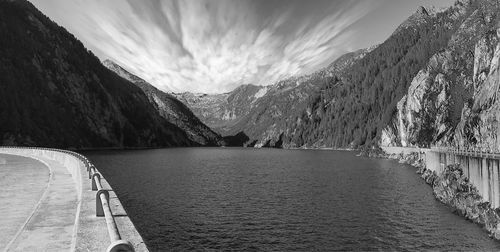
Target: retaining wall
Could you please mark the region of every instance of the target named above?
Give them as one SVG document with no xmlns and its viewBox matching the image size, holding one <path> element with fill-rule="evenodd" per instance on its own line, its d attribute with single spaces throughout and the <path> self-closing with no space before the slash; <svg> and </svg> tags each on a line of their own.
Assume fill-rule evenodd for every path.
<svg viewBox="0 0 500 252">
<path fill-rule="evenodd" d="M 389 154 L 397 154 L 402 153 L 406 155 L 413 152 L 419 152 L 423 154 L 422 158 L 425 160 L 426 168 L 437 173 L 439 175 L 442 173 L 447 165 L 460 164 L 465 176 L 469 179 L 470 183 L 476 187 L 484 201 L 490 202 L 492 207 L 496 208 L 500 207 L 500 162 L 499 158 L 493 155 L 477 153 L 473 154 L 462 152 L 449 152 L 438 148 L 434 149 L 426 149 L 406 147 L 382 147 L 384 151 Z"/>
</svg>

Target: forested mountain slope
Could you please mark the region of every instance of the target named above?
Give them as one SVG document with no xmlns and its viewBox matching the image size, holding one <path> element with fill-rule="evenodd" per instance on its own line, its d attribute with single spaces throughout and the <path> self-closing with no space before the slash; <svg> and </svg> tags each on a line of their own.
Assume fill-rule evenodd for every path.
<svg viewBox="0 0 500 252">
<path fill-rule="evenodd" d="M 375 145 L 379 143 L 381 138 L 383 129 L 393 121 L 393 117 L 397 114 L 397 103 L 408 93 L 408 88 L 419 71 L 425 67 L 434 55 L 444 51 L 470 16 L 479 8 L 472 1 L 460 1 L 450 8 L 441 12 L 429 14 L 424 8 L 420 8 L 383 43 L 347 70 L 344 75 L 332 78 L 323 85 L 318 93 L 310 97 L 306 108 L 291 120 L 284 135 L 283 142 L 286 147 L 355 147 Z M 464 98 L 457 98 L 457 104 Z"/>
<path fill-rule="evenodd" d="M 224 145 L 222 137 L 216 133 L 198 119 L 189 108 L 172 95 L 164 92 L 158 89 L 142 79 L 132 74 L 117 64 L 110 60 L 105 60 L 103 63 L 106 67 L 125 79 L 133 83 L 144 91 L 150 102 L 160 114 L 160 115 L 186 132 L 189 139 L 201 145 L 210 146 L 217 146 Z"/>
<path fill-rule="evenodd" d="M 150 103 L 142 90 L 109 70 L 70 33 L 47 18 L 30 3 L 24 0 L 5 1 L 0 0 L 0 143 L 4 145 L 32 145 L 69 148 L 124 147 L 187 146 L 194 144 L 181 129 L 165 120 Z"/>
<path fill-rule="evenodd" d="M 241 119 L 239 123 L 235 125 L 232 133 L 239 131 L 245 132 L 251 140 L 250 143 L 255 143 L 255 147 L 283 147 L 283 142 L 284 132 L 287 132 L 287 128 L 297 111 L 303 111 L 306 107 L 309 101 L 309 97 L 319 91 L 325 84 L 343 74 L 344 71 L 357 61 L 361 59 L 368 53 L 376 47 L 359 50 L 342 56 L 333 62 L 327 67 L 311 74 L 303 76 L 294 77 L 280 81 L 273 85 L 268 87 L 267 93 L 255 102 L 252 106 L 248 115 Z"/>
</svg>

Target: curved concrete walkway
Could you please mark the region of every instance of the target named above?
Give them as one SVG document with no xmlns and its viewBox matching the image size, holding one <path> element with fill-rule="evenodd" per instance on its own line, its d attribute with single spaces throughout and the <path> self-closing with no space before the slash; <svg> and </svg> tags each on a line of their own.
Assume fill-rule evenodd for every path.
<svg viewBox="0 0 500 252">
<path fill-rule="evenodd" d="M 67 169 L 58 162 L 40 157 L 38 161 L 25 157 L 1 154 L 7 161 L 0 170 L 7 177 L 15 177 L 15 185 L 1 187 L 0 192 L 5 198 L 0 198 L 3 207 L 1 212 L 3 220 L 9 222 L 13 221 L 16 223 L 5 223 L 5 225 L 0 220 L 0 226 L 5 226 L 5 233 L 0 231 L 0 236 L 9 236 L 7 243 L 0 243 L 5 251 L 69 251 L 74 245 L 73 236 L 78 200 L 73 179 Z M 16 232 L 12 233 L 15 226 Z M 0 182 L 3 185 L 3 177 Z M 17 189 L 12 192 L 13 187 Z M 23 208 L 23 211 L 16 211 Z"/>
<path fill-rule="evenodd" d="M 5 250 L 9 244 L 13 242 L 23 228 L 34 212 L 48 186 L 50 173 L 49 168 L 42 163 L 33 159 L 12 155 L 0 154 L 0 203 L 0 213 L 2 217 L 0 220 L 0 250 Z"/>
<path fill-rule="evenodd" d="M 91 190 L 91 181 L 88 177 L 85 164 L 76 157 L 60 151 L 40 148 L 0 148 L 0 251 L 105 251 L 111 242 L 105 219 L 101 217 L 96 217 L 96 192 Z M 122 238 L 128 240 L 134 247 L 136 251 L 148 251 L 142 238 L 135 228 L 114 192 L 105 179 L 101 178 L 101 183 L 104 189 L 108 191 L 110 195 L 109 205 Z"/>
</svg>

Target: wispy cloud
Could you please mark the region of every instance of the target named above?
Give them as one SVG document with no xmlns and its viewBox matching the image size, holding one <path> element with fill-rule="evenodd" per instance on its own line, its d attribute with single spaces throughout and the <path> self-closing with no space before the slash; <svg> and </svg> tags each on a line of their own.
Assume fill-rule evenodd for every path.
<svg viewBox="0 0 500 252">
<path fill-rule="evenodd" d="M 377 1 L 304 1 L 300 0 L 284 1 L 262 0 L 258 1 L 208 0 L 158 0 L 154 1 L 90 0 L 48 0 L 57 10 L 59 18 L 63 18 L 72 31 L 92 50 L 102 58 L 110 58 L 161 89 L 175 92 L 188 91 L 213 93 L 229 91 L 241 84 L 249 83 L 267 85 L 283 78 L 312 71 L 327 64 L 334 58 L 351 49 L 354 31 L 349 27 L 376 7 Z"/>
</svg>

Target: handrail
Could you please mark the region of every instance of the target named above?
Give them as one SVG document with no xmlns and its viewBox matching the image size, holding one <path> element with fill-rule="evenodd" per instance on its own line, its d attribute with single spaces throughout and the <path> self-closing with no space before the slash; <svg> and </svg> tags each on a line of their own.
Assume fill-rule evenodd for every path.
<svg viewBox="0 0 500 252">
<path fill-rule="evenodd" d="M 117 251 L 131 252 L 135 251 L 133 245 L 128 241 L 122 239 L 120 234 L 109 204 L 109 191 L 104 189 L 103 188 L 101 182 L 101 176 L 94 165 L 84 156 L 78 153 L 71 151 L 53 148 L 35 147 L 2 146 L 0 148 L 27 149 L 48 150 L 67 154 L 77 158 L 79 160 L 85 165 L 88 173 L 89 179 L 91 179 L 91 183 L 92 191 L 97 191 L 96 196 L 96 216 L 100 217 L 104 216 L 106 223 L 108 232 L 110 239 L 110 244 L 106 251 L 111 252 L 119 252 Z"/>
</svg>

